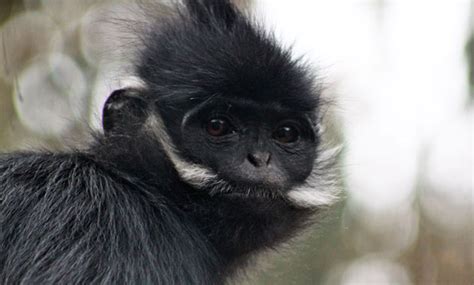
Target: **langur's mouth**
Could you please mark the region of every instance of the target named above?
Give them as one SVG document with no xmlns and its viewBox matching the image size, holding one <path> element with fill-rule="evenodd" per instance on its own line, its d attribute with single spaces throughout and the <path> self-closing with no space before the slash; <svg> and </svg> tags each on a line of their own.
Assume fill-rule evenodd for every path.
<svg viewBox="0 0 474 285">
<path fill-rule="evenodd" d="M 288 190 L 286 190 L 279 185 L 272 185 L 260 183 L 251 183 L 245 184 L 239 181 L 239 184 L 227 183 L 222 183 L 210 188 L 210 194 L 214 196 L 221 196 L 252 199 L 253 198 L 263 199 L 283 197 Z"/>
</svg>

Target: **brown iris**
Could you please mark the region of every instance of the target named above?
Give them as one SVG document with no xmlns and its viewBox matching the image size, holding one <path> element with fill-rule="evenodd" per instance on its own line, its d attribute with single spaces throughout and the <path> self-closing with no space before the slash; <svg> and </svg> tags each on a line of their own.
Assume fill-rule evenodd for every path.
<svg viewBox="0 0 474 285">
<path fill-rule="evenodd" d="M 274 132 L 272 136 L 276 141 L 286 144 L 296 142 L 299 138 L 300 134 L 298 128 L 295 127 L 290 125 L 285 125 L 278 127 Z"/>
<path fill-rule="evenodd" d="M 230 125 L 227 120 L 226 120 L 222 118 L 214 118 L 209 120 L 206 126 L 206 129 L 209 135 L 216 137 L 222 136 L 230 133 L 231 131 Z"/>
</svg>

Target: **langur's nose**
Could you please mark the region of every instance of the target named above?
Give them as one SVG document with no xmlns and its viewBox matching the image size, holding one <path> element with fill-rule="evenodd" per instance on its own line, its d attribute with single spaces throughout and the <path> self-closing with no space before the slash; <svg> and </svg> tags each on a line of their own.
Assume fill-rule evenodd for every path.
<svg viewBox="0 0 474 285">
<path fill-rule="evenodd" d="M 267 166 L 268 165 L 270 161 L 271 155 L 269 152 L 265 152 L 257 151 L 255 152 L 249 153 L 247 157 L 248 161 L 253 165 L 258 168 L 259 167 Z"/>
</svg>

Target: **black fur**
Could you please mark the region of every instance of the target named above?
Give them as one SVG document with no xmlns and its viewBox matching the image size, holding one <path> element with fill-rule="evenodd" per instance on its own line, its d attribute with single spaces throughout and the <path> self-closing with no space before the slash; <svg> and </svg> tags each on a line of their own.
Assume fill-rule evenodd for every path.
<svg viewBox="0 0 474 285">
<path fill-rule="evenodd" d="M 262 103 L 272 110 L 288 110 L 308 114 L 315 129 L 320 100 L 311 75 L 301 63 L 292 59 L 290 53 L 276 45 L 273 39 L 257 28 L 226 0 L 187 0 L 168 21 L 143 31 L 143 46 L 140 50 L 136 73 L 146 82 L 144 89 L 115 91 L 104 107 L 104 131 L 87 150 L 60 154 L 50 153 L 15 153 L 0 156 L 0 284 L 222 284 L 245 266 L 253 255 L 265 249 L 270 249 L 289 239 L 308 223 L 317 209 L 300 207 L 290 202 L 279 192 L 273 196 L 217 195 L 205 187 L 198 189 L 183 181 L 162 145 L 146 126 L 150 117 L 160 114 L 165 124 L 164 128 L 186 160 L 193 160 L 181 146 L 180 123 L 186 111 L 216 95 L 244 101 L 249 100 Z M 313 150 L 320 140 L 316 137 L 310 145 Z M 300 154 L 300 159 L 308 159 L 306 155 Z"/>
<path fill-rule="evenodd" d="M 146 284 L 211 284 L 220 282 L 219 261 L 215 252 L 190 219 L 163 197 L 153 194 L 136 182 L 121 174 L 115 173 L 106 167 L 81 154 L 30 154 L 3 156 L 0 161 L 1 217 L 0 248 L 0 280 L 2 284 Z"/>
</svg>

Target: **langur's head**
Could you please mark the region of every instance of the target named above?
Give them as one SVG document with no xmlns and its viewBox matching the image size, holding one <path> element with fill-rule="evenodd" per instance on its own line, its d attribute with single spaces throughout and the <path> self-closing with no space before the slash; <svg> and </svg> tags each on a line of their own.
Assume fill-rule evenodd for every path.
<svg viewBox="0 0 474 285">
<path fill-rule="evenodd" d="M 291 51 L 278 45 L 272 36 L 264 31 L 240 12 L 228 1 L 216 0 L 196 1 L 188 0 L 173 10 L 173 16 L 146 29 L 142 41 L 136 73 L 143 82 L 142 88 L 116 91 L 109 99 L 104 110 L 104 125 L 106 132 L 126 130 L 118 126 L 137 121 L 136 127 L 143 129 L 145 134 L 154 136 L 159 146 L 164 150 L 183 180 L 198 188 L 205 189 L 213 194 L 257 196 L 277 196 L 288 197 L 294 200 L 310 200 L 308 194 L 312 187 L 322 187 L 318 172 L 322 166 L 317 163 L 323 156 L 320 151 L 319 113 L 321 105 L 319 84 L 306 64 L 292 57 Z M 313 197 L 313 204 L 324 204 L 333 197 L 322 188 L 319 194 Z"/>
</svg>

